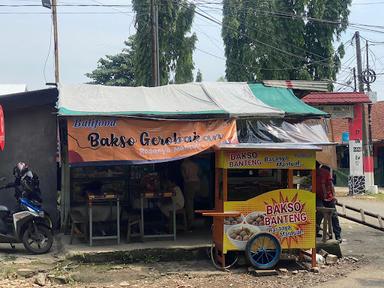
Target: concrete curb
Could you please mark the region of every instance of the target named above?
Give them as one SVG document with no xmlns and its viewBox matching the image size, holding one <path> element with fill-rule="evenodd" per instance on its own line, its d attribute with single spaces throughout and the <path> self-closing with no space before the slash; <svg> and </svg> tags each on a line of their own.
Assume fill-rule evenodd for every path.
<svg viewBox="0 0 384 288">
<path fill-rule="evenodd" d="M 202 246 L 189 249 L 179 248 L 148 248 L 123 251 L 93 252 L 68 253 L 65 258 L 71 261 L 75 261 L 81 263 L 104 263 L 109 262 L 123 264 L 138 262 L 143 262 L 148 263 L 155 262 L 178 261 L 199 260 L 208 259 L 207 248 L 206 246 Z"/>
</svg>

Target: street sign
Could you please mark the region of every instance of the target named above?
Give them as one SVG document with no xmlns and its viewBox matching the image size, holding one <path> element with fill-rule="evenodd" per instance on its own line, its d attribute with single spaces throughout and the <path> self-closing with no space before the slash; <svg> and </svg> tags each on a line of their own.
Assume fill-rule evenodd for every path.
<svg viewBox="0 0 384 288">
<path fill-rule="evenodd" d="M 0 150 L 2 151 L 4 150 L 5 142 L 5 132 L 4 115 L 3 110 L 1 104 L 0 107 Z"/>
<path fill-rule="evenodd" d="M 348 143 L 349 141 L 349 133 L 348 131 L 344 131 L 343 133 L 342 131 L 342 143 Z"/>
<path fill-rule="evenodd" d="M 363 168 L 363 159 L 362 146 L 362 142 L 359 140 L 350 140 L 349 142 L 350 162 L 350 176 L 360 176 L 364 175 Z"/>
<path fill-rule="evenodd" d="M 42 6 L 46 8 L 51 9 L 51 0 L 42 0 Z"/>
</svg>

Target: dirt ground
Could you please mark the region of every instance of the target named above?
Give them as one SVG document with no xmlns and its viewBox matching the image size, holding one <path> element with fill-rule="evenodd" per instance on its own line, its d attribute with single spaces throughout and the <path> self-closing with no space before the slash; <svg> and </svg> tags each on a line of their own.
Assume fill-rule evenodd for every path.
<svg viewBox="0 0 384 288">
<path fill-rule="evenodd" d="M 323 284 L 332 279 L 347 277 L 348 273 L 358 269 L 367 264 L 367 260 L 362 258 L 347 257 L 339 260 L 336 264 L 328 266 L 321 266 L 319 273 L 310 272 L 292 261 L 285 261 L 280 264 L 281 270 L 277 276 L 266 276 L 258 277 L 249 272 L 245 266 L 234 269 L 229 272 L 222 272 L 214 269 L 209 261 L 196 261 L 149 263 L 141 263 L 125 265 L 107 264 L 100 265 L 92 264 L 82 264 L 66 261 L 56 261 L 40 262 L 35 260 L 3 258 L 0 274 L 0 287 L 80 287 L 98 288 L 105 287 L 170 287 L 174 288 L 205 287 L 209 284 L 215 287 L 239 287 L 246 288 L 261 285 L 266 288 L 271 287 L 311 287 L 317 284 Z"/>
<path fill-rule="evenodd" d="M 209 259 L 196 261 L 168 262 L 156 262 L 157 257 L 149 258 L 144 262 L 129 264 L 106 263 L 102 264 L 87 264 L 66 260 L 63 256 L 54 254 L 35 257 L 25 256 L 23 248 L 14 253 L 6 244 L 1 244 L 0 255 L 0 288 L 11 287 L 91 287 L 95 288 L 108 287 L 149 287 L 160 288 L 167 287 L 176 288 L 199 287 L 238 287 L 242 288 L 253 287 L 291 287 L 341 287 L 345 288 L 364 287 L 384 287 L 384 274 L 382 270 L 384 263 L 384 249 L 383 232 L 340 218 L 341 222 L 343 241 L 341 247 L 344 257 L 335 264 L 327 266 L 321 266 L 318 273 L 309 272 L 292 261 L 282 261 L 277 268 L 279 275 L 258 277 L 248 271 L 246 265 L 226 273 L 214 269 Z M 344 198 L 340 197 L 340 201 L 381 215 L 384 210 L 384 201 L 365 199 Z M 278 270 L 284 267 L 288 270 Z"/>
</svg>

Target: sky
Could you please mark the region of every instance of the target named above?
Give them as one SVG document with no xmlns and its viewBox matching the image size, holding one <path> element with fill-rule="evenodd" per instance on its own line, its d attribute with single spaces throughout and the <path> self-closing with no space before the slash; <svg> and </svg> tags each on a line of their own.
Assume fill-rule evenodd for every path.
<svg viewBox="0 0 384 288">
<path fill-rule="evenodd" d="M 127 5 L 122 7 L 75 7 L 59 6 L 59 45 L 61 82 L 65 84 L 85 83 L 90 80 L 84 74 L 95 69 L 98 60 L 102 57 L 120 52 L 124 47 L 124 41 L 131 35 L 135 33 L 134 16 L 131 6 L 130 0 L 58 0 L 58 4 L 109 4 Z M 0 84 L 27 84 L 29 90 L 43 88 L 47 82 L 54 82 L 54 62 L 50 10 L 40 6 L 42 0 L 0 0 Z M 204 81 L 214 81 L 225 75 L 225 58 L 220 26 L 205 19 L 195 14 L 193 30 L 197 35 L 198 39 L 194 56 L 195 67 L 201 70 Z M 355 0 L 352 5 L 349 21 L 353 23 L 376 25 L 383 25 L 382 12 L 384 5 L 384 0 Z M 351 45 L 351 40 L 356 28 L 350 27 L 342 36 L 341 42 L 346 43 L 346 54 L 343 60 L 343 68 L 338 77 L 337 81 L 345 85 L 336 85 L 335 89 L 339 91 L 352 91 L 345 84 L 353 86 L 351 68 L 355 66 L 355 45 Z M 373 91 L 377 91 L 379 100 L 384 100 L 384 43 L 370 44 L 369 61 L 376 73 L 382 73 L 371 87 Z M 383 33 L 379 33 L 360 29 L 361 36 L 372 41 L 384 42 L 384 28 Z M 215 18 L 221 21 L 222 15 L 218 5 L 212 5 L 210 9 L 199 6 Z M 4 7 L 12 4 L 39 5 L 36 7 Z M 219 0 L 209 0 L 205 2 L 222 2 Z M 365 66 L 365 53 L 363 57 Z"/>
</svg>

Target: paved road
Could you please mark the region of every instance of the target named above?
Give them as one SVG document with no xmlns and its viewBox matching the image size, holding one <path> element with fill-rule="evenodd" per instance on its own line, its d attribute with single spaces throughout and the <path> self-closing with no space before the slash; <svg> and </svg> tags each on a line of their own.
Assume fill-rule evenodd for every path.
<svg viewBox="0 0 384 288">
<path fill-rule="evenodd" d="M 366 287 L 384 287 L 384 274 L 383 270 L 384 266 L 384 232 L 379 231 L 341 218 L 342 236 L 344 240 L 341 246 L 344 256 L 350 256 L 361 257 L 362 255 L 371 261 L 366 267 L 353 272 L 346 277 L 333 281 L 327 282 L 325 286 L 329 287 L 347 288 Z M 339 201 L 348 205 L 364 209 L 373 213 L 376 213 L 384 215 L 384 201 L 380 201 L 356 199 L 344 197 L 338 197 Z M 324 286 L 318 286 L 319 288 Z"/>
</svg>

